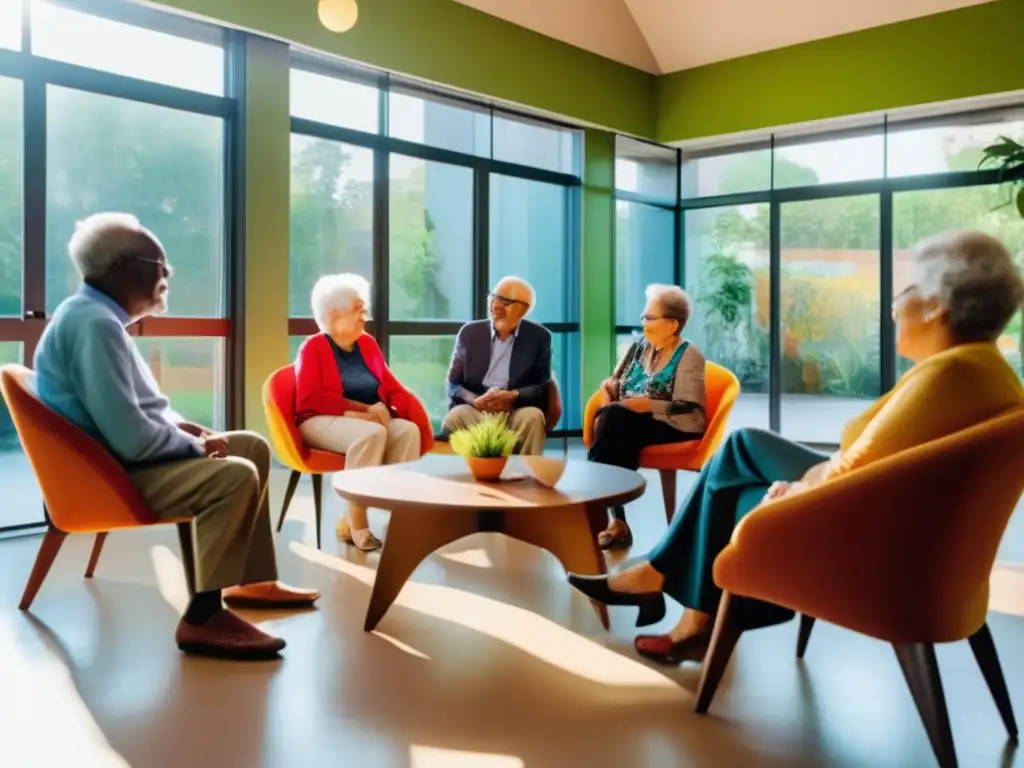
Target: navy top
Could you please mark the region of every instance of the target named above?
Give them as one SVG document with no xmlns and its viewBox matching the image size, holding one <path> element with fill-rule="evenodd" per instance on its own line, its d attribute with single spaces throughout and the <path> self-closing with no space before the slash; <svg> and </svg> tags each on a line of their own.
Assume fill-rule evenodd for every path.
<svg viewBox="0 0 1024 768">
<path fill-rule="evenodd" d="M 351 351 L 347 352 L 337 345 L 332 338 L 328 336 L 342 381 L 344 398 L 367 405 L 373 405 L 381 401 L 378 393 L 380 382 L 368 368 L 357 343 Z"/>
</svg>

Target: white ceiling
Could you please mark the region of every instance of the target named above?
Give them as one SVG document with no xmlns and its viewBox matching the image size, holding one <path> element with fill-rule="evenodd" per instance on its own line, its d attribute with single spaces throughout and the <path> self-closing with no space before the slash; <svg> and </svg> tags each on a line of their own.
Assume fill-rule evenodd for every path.
<svg viewBox="0 0 1024 768">
<path fill-rule="evenodd" d="M 664 74 L 755 53 L 983 3 L 995 0 L 454 0 L 468 6 L 545 35 L 651 73 Z"/>
</svg>

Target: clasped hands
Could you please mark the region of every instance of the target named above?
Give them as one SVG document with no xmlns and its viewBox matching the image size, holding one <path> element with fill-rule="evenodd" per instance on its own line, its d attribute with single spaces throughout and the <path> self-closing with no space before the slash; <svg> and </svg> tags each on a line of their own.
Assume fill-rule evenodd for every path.
<svg viewBox="0 0 1024 768">
<path fill-rule="evenodd" d="M 365 411 L 348 411 L 343 415 L 349 418 L 354 418 L 378 423 L 385 427 L 389 425 L 392 417 L 391 413 L 387 406 L 381 401 L 370 406 Z"/>
<path fill-rule="evenodd" d="M 638 413 L 649 413 L 653 411 L 653 399 L 646 397 L 628 397 L 621 399 L 616 399 L 616 383 L 614 379 L 608 378 L 602 384 L 602 389 L 611 401 L 628 408 Z"/>
<path fill-rule="evenodd" d="M 183 422 L 178 425 L 180 430 L 190 435 L 199 439 L 206 457 L 213 458 L 225 458 L 228 454 L 228 442 L 226 437 L 218 435 L 207 429 L 199 425 L 188 422 Z"/>
<path fill-rule="evenodd" d="M 489 413 L 500 413 L 512 411 L 518 396 L 515 391 L 503 390 L 496 387 L 491 387 L 487 392 L 475 398 L 471 405 L 478 410 Z"/>
</svg>

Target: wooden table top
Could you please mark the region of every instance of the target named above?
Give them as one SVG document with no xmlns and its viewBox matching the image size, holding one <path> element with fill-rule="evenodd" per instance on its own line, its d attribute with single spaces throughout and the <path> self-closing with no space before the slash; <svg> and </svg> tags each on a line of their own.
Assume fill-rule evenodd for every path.
<svg viewBox="0 0 1024 768">
<path fill-rule="evenodd" d="M 624 504 L 641 496 L 647 483 L 637 471 L 571 459 L 555 488 L 549 488 L 533 480 L 520 456 L 511 456 L 503 476 L 517 478 L 495 482 L 479 483 L 473 478 L 464 459 L 459 456 L 429 454 L 417 461 L 395 465 L 345 470 L 334 475 L 332 485 L 339 495 L 354 503 L 387 510 L 416 508 L 485 509 L 505 510 L 531 508 L 550 510 L 600 502 L 609 506 Z"/>
</svg>

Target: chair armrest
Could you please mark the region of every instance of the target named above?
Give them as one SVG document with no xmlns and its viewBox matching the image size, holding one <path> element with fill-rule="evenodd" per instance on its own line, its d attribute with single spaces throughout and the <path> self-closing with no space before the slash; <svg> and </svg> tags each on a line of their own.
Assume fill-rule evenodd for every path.
<svg viewBox="0 0 1024 768">
<path fill-rule="evenodd" d="M 611 402 L 611 398 L 603 388 L 599 388 L 591 397 L 588 401 L 585 408 L 583 422 L 583 442 L 585 446 L 589 448 L 592 444 L 593 440 L 593 424 L 594 418 L 598 410 Z"/>
</svg>

